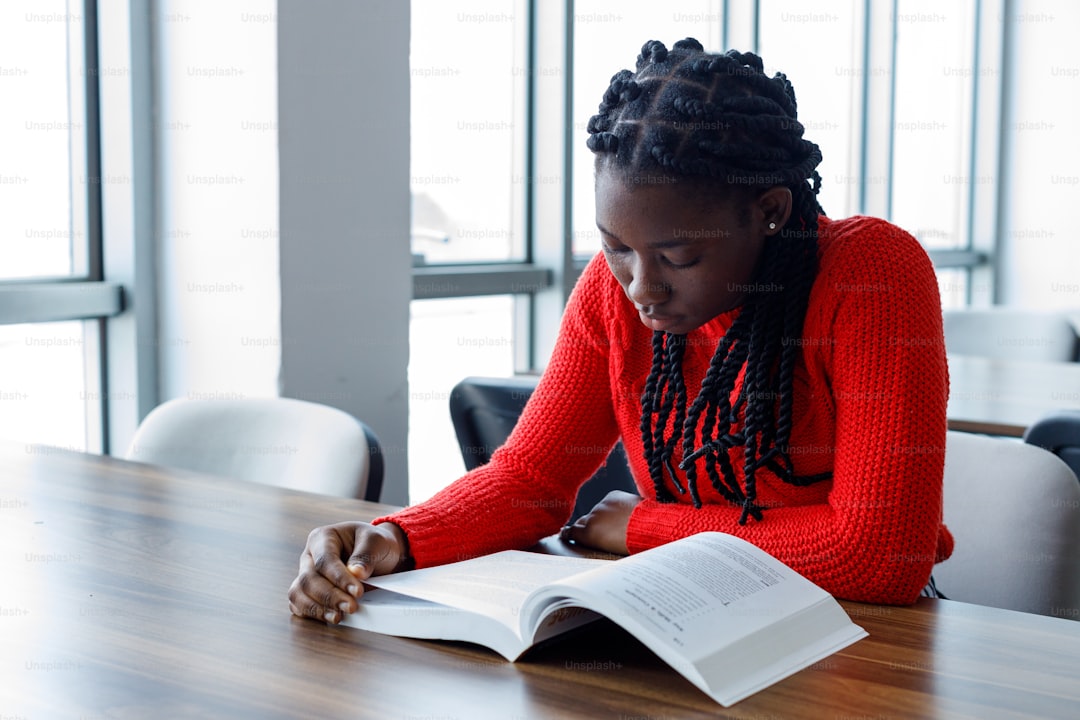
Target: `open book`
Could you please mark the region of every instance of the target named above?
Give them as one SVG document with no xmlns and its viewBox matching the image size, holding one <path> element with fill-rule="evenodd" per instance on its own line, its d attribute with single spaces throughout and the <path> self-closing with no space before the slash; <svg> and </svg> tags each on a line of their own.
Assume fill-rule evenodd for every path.
<svg viewBox="0 0 1080 720">
<path fill-rule="evenodd" d="M 715 701 L 728 706 L 867 636 L 828 593 L 754 545 L 730 535 L 712 532 L 698 534 L 615 561 L 508 551 L 446 565 L 371 578 L 358 610 L 343 621 L 347 625 L 380 633 L 417 638 L 465 641 L 487 646 L 513 662 L 533 645 L 603 616 L 624 628 Z"/>
</svg>

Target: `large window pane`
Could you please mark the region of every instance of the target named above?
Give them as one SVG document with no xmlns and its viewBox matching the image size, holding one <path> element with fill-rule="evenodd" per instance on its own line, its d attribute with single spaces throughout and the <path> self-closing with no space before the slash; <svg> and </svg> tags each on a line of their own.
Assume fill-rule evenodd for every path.
<svg viewBox="0 0 1080 720">
<path fill-rule="evenodd" d="M 514 296 L 496 296 L 431 300 L 414 300 L 411 304 L 409 386 L 409 436 L 410 500 L 415 503 L 426 499 L 464 472 L 464 465 L 449 414 L 449 395 L 454 385 L 466 376 L 511 376 L 514 371 Z"/>
<path fill-rule="evenodd" d="M 440 0 L 413 0 L 410 55 L 411 75 L 411 187 L 413 195 L 413 263 L 500 261 L 524 258 L 524 200 L 527 183 L 525 165 L 524 103 L 526 83 L 526 12 L 524 0 L 468 0 L 450 3 Z"/>
<path fill-rule="evenodd" d="M 811 4 L 798 0 L 762 0 L 760 6 L 760 51 L 767 73 L 783 72 L 791 81 L 796 92 L 799 119 L 805 128 L 805 137 L 819 145 L 824 159 L 818 169 L 823 179 L 819 201 L 829 216 L 839 218 L 851 216 L 856 210 L 852 201 L 858 195 L 851 189 L 862 180 L 857 171 L 857 147 L 853 144 L 859 135 L 860 113 L 855 109 L 854 99 L 863 80 L 861 43 L 856 41 L 862 29 L 857 0 L 835 0 L 826 4 Z M 813 36 L 814 53 L 806 54 L 805 38 Z"/>
<path fill-rule="evenodd" d="M 101 398 L 88 391 L 84 376 L 84 324 L 79 322 L 0 325 L 0 438 L 29 443 L 38 443 L 78 450 L 86 450 L 86 404 L 97 407 Z"/>
<path fill-rule="evenodd" d="M 0 3 L 0 261 L 0 282 L 90 277 L 87 203 L 102 182 L 130 182 L 129 178 L 89 177 L 87 170 L 87 107 L 85 97 L 88 75 L 85 63 L 85 4 L 78 0 L 10 0 Z M 95 323 L 61 322 L 0 326 L 0 438 L 81 450 L 101 450 L 101 401 L 96 358 L 98 331 Z"/>
<path fill-rule="evenodd" d="M 971 122 L 974 80 L 990 83 L 1000 82 L 996 68 L 974 67 L 974 0 L 941 3 L 933 0 L 898 0 L 896 17 L 895 116 L 893 130 L 893 171 L 891 220 L 913 233 L 927 248 L 955 248 L 967 246 L 967 206 L 972 183 L 994 183 L 993 176 L 971 177 Z"/>
<path fill-rule="evenodd" d="M 86 235 L 84 206 L 88 180 L 85 171 L 86 120 L 83 99 L 84 68 L 81 57 L 83 26 L 82 3 L 59 0 L 6 0 L 0 4 L 0 106 L 4 109 L 0 116 L 0 279 L 79 275 L 87 273 L 85 258 Z"/>
<path fill-rule="evenodd" d="M 640 48 L 648 40 L 660 40 L 670 47 L 678 40 L 689 36 L 697 39 L 709 50 L 720 51 L 723 1 L 719 0 L 682 0 L 667 3 L 619 2 L 612 0 L 578 0 L 574 3 L 573 154 L 573 253 L 590 256 L 599 250 L 600 243 L 595 221 L 593 170 L 593 155 L 586 146 L 588 120 L 595 112 L 612 76 L 622 68 L 633 69 Z"/>
</svg>

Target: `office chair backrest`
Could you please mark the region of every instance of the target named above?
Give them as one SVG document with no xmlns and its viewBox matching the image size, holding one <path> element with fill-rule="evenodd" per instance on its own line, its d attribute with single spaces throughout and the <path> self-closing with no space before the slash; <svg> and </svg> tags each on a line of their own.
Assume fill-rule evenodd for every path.
<svg viewBox="0 0 1080 720">
<path fill-rule="evenodd" d="M 1067 316 L 1062 313 L 1031 311 L 1000 307 L 996 308 L 944 311 L 943 316 L 946 349 L 948 353 L 1007 359 L 1037 361 L 1077 361 L 1080 344 L 1076 330 Z"/>
<path fill-rule="evenodd" d="M 950 431 L 947 435 L 944 483 L 944 520 L 955 538 L 954 556 L 935 566 L 933 572 L 937 588 L 951 600 L 1074 619 L 1080 615 L 1080 484 L 1070 469 L 1056 456 L 1040 448 L 1014 440 Z"/>
<path fill-rule="evenodd" d="M 1074 410 L 1060 410 L 1045 416 L 1034 423 L 1025 431 L 1023 438 L 1025 442 L 1048 450 L 1062 459 L 1076 475 L 1080 476 L 1080 409 Z"/>
<path fill-rule="evenodd" d="M 344 411 L 321 404 L 285 398 L 209 400 L 176 399 L 165 403 L 152 410 L 139 426 L 126 457 L 131 460 L 331 495 L 378 501 L 383 477 L 383 459 L 378 440 L 370 428 Z"/>
<path fill-rule="evenodd" d="M 505 442 L 538 382 L 538 376 L 518 376 L 510 378 L 467 377 L 455 386 L 450 395 L 450 413 L 466 468 L 470 470 L 488 462 L 493 452 Z M 587 512 L 611 490 L 620 490 L 637 493 L 622 444 L 617 443 L 603 466 L 579 490 L 571 521 Z"/>
</svg>

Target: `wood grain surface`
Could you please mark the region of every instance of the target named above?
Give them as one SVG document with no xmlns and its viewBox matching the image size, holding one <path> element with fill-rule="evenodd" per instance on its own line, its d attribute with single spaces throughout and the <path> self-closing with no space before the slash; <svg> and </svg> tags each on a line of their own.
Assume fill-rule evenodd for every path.
<svg viewBox="0 0 1080 720">
<path fill-rule="evenodd" d="M 407 640 L 291 617 L 285 594 L 309 529 L 345 518 L 371 519 L 388 508 L 359 501 L 312 495 L 33 446 L 0 445 L 0 718 L 401 718 L 435 720 L 486 718 L 594 718 L 668 720 L 675 718 L 813 718 L 1010 717 L 1071 718 L 1080 713 L 1080 622 L 927 599 L 909 608 L 843 603 L 854 618 L 871 636 L 726 710 L 714 703 L 622 630 L 605 622 L 535 650 L 518 663 L 507 663 L 492 652 L 468 644 Z"/>
<path fill-rule="evenodd" d="M 1015 361 L 970 356 L 950 355 L 948 359 L 950 378 L 949 400 L 947 413 L 949 429 L 995 435 L 1022 437 L 1026 428 L 1048 413 L 1064 409 L 1080 409 L 1080 363 Z"/>
</svg>

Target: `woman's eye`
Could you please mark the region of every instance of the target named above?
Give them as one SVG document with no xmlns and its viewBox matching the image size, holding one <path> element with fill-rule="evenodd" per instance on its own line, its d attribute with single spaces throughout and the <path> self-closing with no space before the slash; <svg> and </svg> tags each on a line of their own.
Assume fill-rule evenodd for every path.
<svg viewBox="0 0 1080 720">
<path fill-rule="evenodd" d="M 684 260 L 680 258 L 674 259 L 663 257 L 662 259 L 666 264 L 675 269 L 685 269 L 694 266 L 699 262 L 700 258 L 696 258 L 689 260 Z"/>
</svg>

